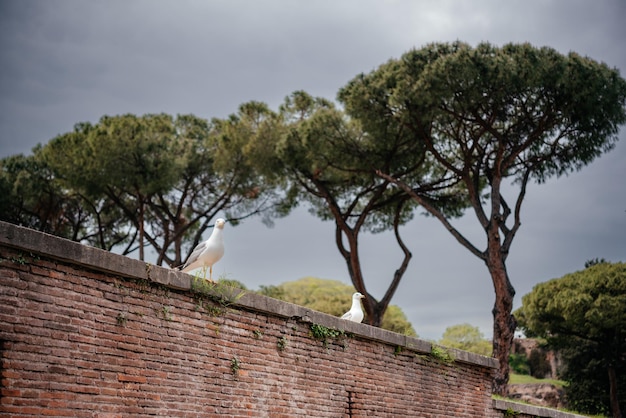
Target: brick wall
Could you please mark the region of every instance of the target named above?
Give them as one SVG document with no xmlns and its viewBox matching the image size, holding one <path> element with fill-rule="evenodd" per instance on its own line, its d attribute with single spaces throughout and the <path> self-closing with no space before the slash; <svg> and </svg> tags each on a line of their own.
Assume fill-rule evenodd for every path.
<svg viewBox="0 0 626 418">
<path fill-rule="evenodd" d="M 236 289 L 214 288 L 207 293 L 194 290 L 191 276 L 0 222 L 0 413 L 4 416 L 120 417 L 137 416 L 204 417 L 223 415 L 234 417 L 406 417 L 502 417 L 502 411 L 495 409 L 491 397 L 491 382 L 496 360 L 454 350 L 455 361 L 447 365 L 430 356 L 431 343 L 360 324 L 351 323 L 301 307 L 249 293 L 235 297 Z M 321 331 L 337 330 L 338 338 L 328 338 L 325 343 L 312 336 L 311 325 L 319 325 Z M 236 302 L 225 307 L 225 301 Z"/>
</svg>

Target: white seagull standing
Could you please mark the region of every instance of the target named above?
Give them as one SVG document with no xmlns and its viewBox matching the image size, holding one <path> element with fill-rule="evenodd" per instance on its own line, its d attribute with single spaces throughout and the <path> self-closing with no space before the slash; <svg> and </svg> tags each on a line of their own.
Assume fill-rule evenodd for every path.
<svg viewBox="0 0 626 418">
<path fill-rule="evenodd" d="M 209 268 L 210 276 L 209 280 L 212 281 L 212 266 L 222 258 L 224 254 L 224 250 L 223 229 L 226 221 L 221 218 L 216 220 L 212 233 L 209 238 L 196 246 L 186 262 L 180 270 L 186 272 L 199 268 L 203 268 L 203 278 L 206 279 L 206 273 L 207 267 Z"/>
<path fill-rule="evenodd" d="M 355 292 L 352 297 L 352 305 L 350 310 L 344 314 L 341 318 L 344 319 L 356 322 L 361 323 L 364 317 L 364 314 L 361 305 L 361 299 L 365 298 L 365 296 L 358 292 Z"/>
</svg>

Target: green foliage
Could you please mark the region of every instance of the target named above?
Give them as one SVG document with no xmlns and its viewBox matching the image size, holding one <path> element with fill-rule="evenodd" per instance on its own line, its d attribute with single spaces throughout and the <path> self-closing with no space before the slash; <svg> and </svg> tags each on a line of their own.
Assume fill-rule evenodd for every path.
<svg viewBox="0 0 626 418">
<path fill-rule="evenodd" d="M 551 343 L 559 342 L 559 336 L 569 337 L 574 336 L 582 339 L 599 343 L 612 342 L 609 336 L 626 334 L 626 263 L 601 263 L 583 270 L 569 274 L 559 279 L 555 279 L 536 285 L 531 292 L 522 298 L 522 307 L 515 312 L 521 327 L 530 335 L 546 336 Z"/>
<path fill-rule="evenodd" d="M 536 285 L 531 292 L 522 298 L 522 306 L 515 314 L 526 334 L 545 337 L 550 345 L 559 349 L 567 365 L 561 377 L 568 382 L 566 392 L 572 406 L 581 412 L 602 413 L 610 409 L 611 403 L 621 402 L 620 409 L 624 408 L 626 366 L 623 360 L 623 354 L 626 350 L 626 263 L 614 263 L 600 262 L 580 271 Z M 609 393 L 614 393 L 614 398 L 610 400 Z M 616 376 L 612 382 L 610 375 Z"/>
<path fill-rule="evenodd" d="M 490 341 L 486 340 L 478 328 L 466 323 L 449 327 L 445 331 L 438 343 L 443 346 L 454 348 L 467 351 L 486 356 L 491 356 L 492 346 Z"/>
<path fill-rule="evenodd" d="M 172 312 L 172 308 L 168 306 L 162 306 L 160 310 L 156 311 L 157 315 L 158 316 L 167 321 L 172 321 L 173 319 Z"/>
<path fill-rule="evenodd" d="M 346 337 L 347 335 L 344 331 L 326 327 L 322 325 L 318 324 L 310 324 L 310 330 L 311 336 L 316 339 L 322 341 L 324 347 L 328 347 L 328 340 L 335 340 Z"/>
<path fill-rule="evenodd" d="M 287 282 L 277 286 L 261 286 L 258 293 L 309 308 L 335 316 L 340 316 L 350 309 L 352 295 L 354 291 L 353 287 L 338 281 L 307 277 L 295 281 Z M 387 309 L 381 327 L 388 330 L 411 336 L 418 336 L 403 312 L 399 307 L 392 305 Z"/>
<path fill-rule="evenodd" d="M 76 124 L 73 131 L 59 135 L 44 145 L 36 147 L 32 157 L 15 156 L 0 160 L 0 193 L 0 206 L 3 220 L 22 224 L 61 236 L 125 254 L 139 250 L 139 258 L 143 259 L 144 247 L 151 246 L 157 254 L 157 266 L 165 263 L 175 266 L 182 264 L 188 252 L 200 242 L 202 235 L 211 225 L 211 221 L 222 211 L 233 225 L 243 217 L 264 213 L 269 221 L 270 210 L 278 198 L 274 191 L 276 184 L 265 181 L 251 166 L 249 145 L 258 142 L 261 131 L 258 127 L 261 110 L 254 116 L 249 105 L 240 107 L 241 114 L 225 120 L 215 119 L 211 122 L 191 115 L 170 116 L 165 114 L 103 116 L 97 124 L 83 123 Z M 262 132 L 274 132 L 266 127 Z"/>
<path fill-rule="evenodd" d="M 286 295 L 285 297 L 285 292 L 282 286 L 270 285 L 269 286 L 261 285 L 257 293 L 273 298 L 281 300 L 287 300 Z"/>
<path fill-rule="evenodd" d="M 285 336 L 281 336 L 283 337 L 278 338 L 277 345 L 278 350 L 280 351 L 284 351 L 286 348 L 288 344 L 288 341 L 286 337 Z"/>
<path fill-rule="evenodd" d="M 403 192 L 375 175 L 374 170 L 379 167 L 400 167 L 405 159 L 397 144 L 403 137 L 386 144 L 371 142 L 363 132 L 360 123 L 351 120 L 328 100 L 313 97 L 303 91 L 297 91 L 286 98 L 280 109 L 280 116 L 284 123 L 283 133 L 274 145 L 274 157 L 269 170 L 274 173 L 282 173 L 288 202 L 292 206 L 305 202 L 309 204 L 310 211 L 322 220 L 332 220 L 335 224 L 335 243 L 346 264 L 354 287 L 363 294 L 367 293 L 358 250 L 359 235 L 362 231 L 377 232 L 393 230 L 400 252 L 404 255 L 400 265 L 393 274 L 391 284 L 380 302 L 370 297 L 363 303 L 370 324 L 380 326 L 382 318 L 411 258 L 411 254 L 402 241 L 399 226 L 404 224 L 412 218 L 415 204 L 407 198 Z"/>
<path fill-rule="evenodd" d="M 552 367 L 548 358 L 548 348 L 544 340 L 534 340 L 539 342 L 539 345 L 531 349 L 529 355 L 525 349 L 519 353 L 511 354 L 509 357 L 509 365 L 513 373 L 517 373 L 519 375 L 528 375 L 538 379 L 544 379 L 552 377 Z"/>
<path fill-rule="evenodd" d="M 246 286 L 246 285 L 239 281 L 234 279 L 220 278 L 219 277 L 218 284 L 222 286 L 239 289 L 244 290 L 248 290 Z"/>
<path fill-rule="evenodd" d="M 438 362 L 446 365 L 451 364 L 455 361 L 454 355 L 449 351 L 445 348 L 434 344 L 431 347 L 431 351 L 430 355 L 434 360 Z"/>
<path fill-rule="evenodd" d="M 603 258 L 595 258 L 593 259 L 587 260 L 584 265 L 585 268 L 588 268 L 595 265 L 608 262 L 608 261 Z"/>
<path fill-rule="evenodd" d="M 520 412 L 516 411 L 515 410 L 511 408 L 507 408 L 507 409 L 504 413 L 504 417 L 510 418 L 508 417 L 514 417 L 520 414 Z"/>
<path fill-rule="evenodd" d="M 112 240 L 124 238 L 117 235 L 119 221 L 107 216 L 113 212 L 110 206 L 104 205 L 94 208 L 86 204 L 82 196 L 75 191 L 66 189 L 56 177 L 52 169 L 38 154 L 29 156 L 17 155 L 0 159 L 0 220 L 17 224 L 77 241 L 84 241 L 94 245 L 108 237 Z M 97 214 L 99 220 L 105 229 L 99 236 L 89 225 L 88 220 Z"/>
<path fill-rule="evenodd" d="M 610 382 L 607 378 L 607 368 L 602 359 L 598 357 L 598 351 L 606 349 L 606 347 L 598 347 L 594 344 L 579 342 L 578 344 L 560 350 L 565 366 L 560 373 L 560 378 L 569 383 L 564 387 L 570 408 L 582 413 L 591 414 L 600 414 L 611 417 Z M 617 391 L 616 395 L 622 411 L 626 408 L 626 364 L 622 361 L 615 365 Z"/>
<path fill-rule="evenodd" d="M 520 212 L 529 180 L 544 182 L 550 177 L 564 175 L 580 169 L 616 145 L 620 125 L 626 122 L 626 82 L 616 69 L 575 53 L 564 55 L 551 48 L 536 48 L 528 44 L 507 44 L 499 48 L 484 42 L 474 47 L 458 41 L 451 43 L 434 43 L 408 52 L 398 59 L 393 59 L 367 74 L 358 75 L 339 91 L 338 97 L 350 117 L 360 123 L 365 137 L 379 143 L 381 148 L 395 142 L 399 144 L 400 166 L 378 166 L 376 172 L 381 178 L 395 184 L 440 221 L 456 240 L 487 264 L 496 295 L 494 311 L 494 355 L 500 362 L 501 368 L 496 375 L 494 387 L 497 393 L 503 393 L 508 375 L 507 361 L 515 322 L 511 315 L 514 291 L 506 270 L 506 259 L 521 222 Z M 468 201 L 485 234 L 483 243 L 473 243 L 451 224 L 450 217 L 459 213 Z M 435 187 L 423 188 L 425 180 L 432 180 Z M 508 181 L 517 187 L 504 187 Z"/>
<path fill-rule="evenodd" d="M 230 364 L 230 368 L 233 375 L 236 377 L 238 376 L 240 368 L 241 368 L 241 362 L 237 357 L 233 357 L 231 360 Z"/>
<path fill-rule="evenodd" d="M 212 282 L 199 277 L 200 276 L 194 276 L 191 282 L 191 291 L 193 292 L 199 308 L 201 308 L 212 316 L 219 316 L 223 315 L 228 307 L 239 300 L 246 293 L 243 287 L 235 287 L 231 285 L 240 283 L 232 280 L 220 280 L 217 282 Z"/>
<path fill-rule="evenodd" d="M 41 258 L 36 254 L 30 252 L 28 253 L 20 252 L 15 255 L 11 256 L 7 258 L 0 257 L 0 261 L 7 260 L 13 263 L 18 265 L 23 266 L 27 265 L 34 260 L 38 260 Z"/>
<path fill-rule="evenodd" d="M 530 367 L 528 361 L 527 355 L 520 353 L 514 354 L 509 354 L 509 365 L 512 371 L 512 372 L 516 373 L 520 375 L 530 375 Z"/>
<path fill-rule="evenodd" d="M 519 374 L 515 372 L 512 372 L 509 384 L 550 384 L 561 388 L 566 386 L 565 382 L 561 380 L 551 379 L 541 379 L 533 377 L 528 374 Z"/>
</svg>

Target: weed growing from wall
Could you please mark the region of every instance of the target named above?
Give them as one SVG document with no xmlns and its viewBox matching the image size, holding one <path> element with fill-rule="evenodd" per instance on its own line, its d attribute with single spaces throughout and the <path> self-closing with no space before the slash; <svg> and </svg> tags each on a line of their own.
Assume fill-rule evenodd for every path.
<svg viewBox="0 0 626 418">
<path fill-rule="evenodd" d="M 440 346 L 432 345 L 431 350 L 431 357 L 437 361 L 444 364 L 449 364 L 453 363 L 455 359 L 452 353 Z"/>
<path fill-rule="evenodd" d="M 191 290 L 196 301 L 196 309 L 202 308 L 206 312 L 212 316 L 220 316 L 225 314 L 229 306 L 237 302 L 245 293 L 242 289 L 232 287 L 227 284 L 219 282 L 211 282 L 195 275 L 191 282 Z"/>
<path fill-rule="evenodd" d="M 121 312 L 117 314 L 116 320 L 118 325 L 121 326 L 125 326 L 127 322 L 127 317 L 125 312 Z"/>
<path fill-rule="evenodd" d="M 321 341 L 324 347 L 328 349 L 328 343 L 329 339 L 334 340 L 344 339 L 347 337 L 351 339 L 352 335 L 344 331 L 326 327 L 322 325 L 318 324 L 311 324 L 310 329 L 310 335 L 314 338 Z M 343 348 L 346 348 L 345 340 L 344 341 Z"/>
<path fill-rule="evenodd" d="M 231 360 L 230 367 L 232 374 L 236 377 L 238 377 L 240 368 L 241 368 L 241 364 L 240 360 L 236 357 L 233 357 Z"/>
<path fill-rule="evenodd" d="M 11 256 L 8 260 L 15 264 L 24 266 L 25 265 L 29 264 L 30 262 L 40 260 L 39 256 L 30 252 L 27 254 L 23 252 L 19 252 L 16 256 Z"/>
<path fill-rule="evenodd" d="M 516 416 L 520 414 L 519 412 L 512 409 L 513 408 L 508 408 L 504 413 L 504 417 L 507 418 L 511 418 Z"/>
<path fill-rule="evenodd" d="M 167 321 L 173 321 L 172 308 L 168 306 L 162 306 L 160 310 L 157 313 L 157 315 L 160 315 L 163 319 Z"/>
<path fill-rule="evenodd" d="M 424 359 L 428 361 L 434 361 L 443 365 L 451 365 L 455 360 L 453 354 L 443 347 L 433 344 L 431 347 L 431 351 L 429 355 L 423 355 L 415 354 L 419 357 Z"/>
<path fill-rule="evenodd" d="M 282 352 L 283 351 L 285 350 L 288 344 L 288 341 L 286 337 L 284 336 L 283 336 L 279 338 L 277 342 L 277 346 L 278 350 Z"/>
</svg>

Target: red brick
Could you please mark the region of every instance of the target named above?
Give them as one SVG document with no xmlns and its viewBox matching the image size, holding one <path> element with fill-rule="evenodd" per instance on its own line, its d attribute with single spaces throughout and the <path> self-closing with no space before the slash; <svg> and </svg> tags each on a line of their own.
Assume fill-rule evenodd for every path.
<svg viewBox="0 0 626 418">
<path fill-rule="evenodd" d="M 144 376 L 135 376 L 120 374 L 118 374 L 117 377 L 119 382 L 129 382 L 142 383 L 146 383 L 148 379 Z"/>
</svg>

